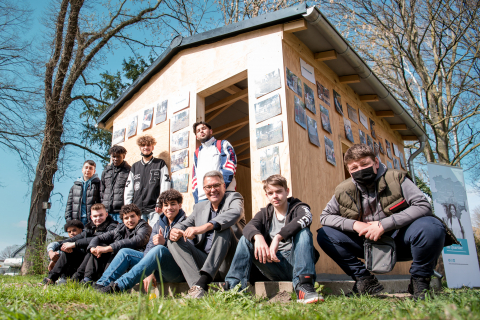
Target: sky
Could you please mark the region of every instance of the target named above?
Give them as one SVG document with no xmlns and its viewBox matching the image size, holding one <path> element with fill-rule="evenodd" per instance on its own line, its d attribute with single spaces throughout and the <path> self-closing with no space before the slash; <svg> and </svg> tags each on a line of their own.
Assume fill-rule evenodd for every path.
<svg viewBox="0 0 480 320">
<path fill-rule="evenodd" d="M 0 251 L 11 245 L 21 245 L 25 243 L 26 232 L 30 201 L 30 186 L 26 179 L 26 173 L 17 155 L 0 149 L 1 154 L 0 161 L 0 201 L 3 211 L 0 227 Z M 48 229 L 63 234 L 65 204 L 68 193 L 75 179 L 80 177 L 82 164 L 87 159 L 92 159 L 99 163 L 99 159 L 87 153 L 70 148 L 69 151 L 73 152 L 72 158 L 69 162 L 71 166 L 66 177 L 59 182 L 55 182 L 54 193 L 51 200 L 52 207 L 47 213 L 47 220 L 46 225 Z M 108 63 L 97 70 L 99 74 L 105 71 L 114 72 L 121 69 L 122 59 L 132 56 L 132 52 L 127 49 L 117 49 L 114 55 L 108 56 Z M 43 28 L 38 20 L 49 1 L 47 0 L 39 1 L 25 0 L 34 11 L 34 17 L 31 28 L 37 32 Z M 467 194 L 470 211 L 480 205 L 480 194 L 473 192 L 472 188 L 467 185 Z M 144 57 L 148 57 L 148 50 L 137 52 Z M 100 164 L 97 169 L 97 174 L 101 176 L 102 169 Z M 62 194 L 64 201 L 60 201 Z"/>
</svg>

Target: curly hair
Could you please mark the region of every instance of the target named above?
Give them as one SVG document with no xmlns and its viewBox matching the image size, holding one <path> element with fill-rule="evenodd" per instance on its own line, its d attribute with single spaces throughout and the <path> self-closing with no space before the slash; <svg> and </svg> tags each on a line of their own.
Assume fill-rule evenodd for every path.
<svg viewBox="0 0 480 320">
<path fill-rule="evenodd" d="M 119 215 L 120 213 L 120 217 L 123 221 L 123 218 L 124 214 L 127 214 L 131 212 L 135 212 L 136 215 L 140 217 L 141 216 L 141 212 L 139 208 L 134 204 L 128 204 L 123 206 L 122 206 Z"/>
<path fill-rule="evenodd" d="M 180 204 L 183 202 L 183 198 L 182 194 L 178 191 L 174 189 L 170 189 L 161 193 L 157 200 L 156 205 L 156 207 L 161 208 L 163 207 L 163 204 L 167 204 L 170 201 L 178 201 L 176 202 Z"/>
<path fill-rule="evenodd" d="M 138 146 L 152 145 L 156 145 L 156 139 L 149 135 L 145 135 L 140 137 L 139 137 L 136 142 Z"/>
<path fill-rule="evenodd" d="M 84 225 L 83 224 L 80 220 L 74 219 L 70 220 L 68 220 L 64 226 L 64 228 L 65 232 L 69 232 L 66 230 L 71 227 L 75 227 L 78 228 L 82 230 L 84 229 Z"/>
<path fill-rule="evenodd" d="M 201 121 L 194 123 L 192 127 L 193 129 L 193 133 L 196 134 L 196 130 L 197 126 L 201 125 L 205 125 L 207 128 L 211 130 L 212 129 L 210 125 L 206 122 L 204 121 Z"/>
<path fill-rule="evenodd" d="M 111 147 L 108 152 L 110 156 L 111 155 L 118 154 L 123 154 L 124 156 L 127 152 L 127 150 L 122 146 L 115 145 Z"/>
</svg>

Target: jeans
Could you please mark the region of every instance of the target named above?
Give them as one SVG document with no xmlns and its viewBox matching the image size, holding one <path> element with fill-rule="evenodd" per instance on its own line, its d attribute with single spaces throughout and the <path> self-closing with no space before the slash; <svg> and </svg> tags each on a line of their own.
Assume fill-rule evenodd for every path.
<svg viewBox="0 0 480 320">
<path fill-rule="evenodd" d="M 231 289 L 240 282 L 242 290 L 247 287 L 247 282 L 250 276 L 252 262 L 270 281 L 292 281 L 293 288 L 296 288 L 299 282 L 299 275 L 313 275 L 315 279 L 315 258 L 312 234 L 309 228 L 304 228 L 293 237 L 292 248 L 290 251 L 277 251 L 277 257 L 281 262 L 268 262 L 263 264 L 254 258 L 254 244 L 242 236 L 239 242 L 229 271 L 225 279 L 228 284 Z"/>
<path fill-rule="evenodd" d="M 417 277 L 431 277 L 437 262 L 439 256 L 443 248 L 446 232 L 442 223 L 434 217 L 428 216 L 419 218 L 408 225 L 394 232 L 391 237 L 395 240 L 396 247 L 397 261 L 408 261 L 413 260 L 410 270 L 411 275 Z M 347 275 L 351 276 L 355 281 L 357 277 L 369 276 L 370 272 L 366 269 L 364 263 L 357 258 L 364 258 L 364 250 L 363 243 L 365 238 L 360 236 L 355 232 L 345 232 L 326 226 L 318 230 L 317 240 L 322 250 L 336 262 Z"/>
<path fill-rule="evenodd" d="M 122 291 L 129 289 L 136 285 L 141 280 L 142 276 L 146 277 L 155 272 L 155 276 L 160 282 L 160 275 L 158 269 L 157 258 L 160 265 L 163 282 L 186 282 L 181 271 L 169 251 L 168 248 L 162 245 L 154 246 L 144 257 L 143 252 L 125 248 L 120 250 L 102 276 L 97 282 L 98 285 L 107 286 L 114 280 Z M 128 268 L 131 270 L 127 272 Z"/>
<path fill-rule="evenodd" d="M 88 223 L 88 218 L 86 217 L 81 217 L 81 221 L 84 226 Z"/>
<path fill-rule="evenodd" d="M 120 223 L 124 223 L 123 222 L 120 217 L 120 214 L 118 213 L 111 213 L 109 214 L 113 219 L 114 220 Z"/>
</svg>

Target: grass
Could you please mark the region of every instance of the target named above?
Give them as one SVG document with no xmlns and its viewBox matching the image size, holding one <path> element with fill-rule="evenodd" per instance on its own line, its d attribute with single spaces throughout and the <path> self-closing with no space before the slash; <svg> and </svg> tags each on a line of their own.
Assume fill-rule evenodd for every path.
<svg viewBox="0 0 480 320">
<path fill-rule="evenodd" d="M 333 296 L 327 296 L 324 303 L 313 305 L 300 305 L 295 302 L 283 303 L 273 303 L 236 291 L 225 293 L 216 292 L 201 300 L 185 301 L 178 299 L 149 299 L 149 295 L 127 294 L 107 295 L 101 294 L 90 288 L 84 288 L 72 283 L 62 286 L 52 286 L 45 290 L 37 284 L 41 281 L 42 277 L 20 276 L 14 277 L 0 276 L 0 319 L 152 319 L 205 319 L 209 320 L 220 319 L 254 319 L 258 318 L 273 319 L 431 319 L 480 319 L 480 290 L 472 289 L 444 290 L 444 292 L 437 294 L 434 299 L 423 302 L 415 302 L 410 299 L 363 297 L 352 298 Z"/>
</svg>

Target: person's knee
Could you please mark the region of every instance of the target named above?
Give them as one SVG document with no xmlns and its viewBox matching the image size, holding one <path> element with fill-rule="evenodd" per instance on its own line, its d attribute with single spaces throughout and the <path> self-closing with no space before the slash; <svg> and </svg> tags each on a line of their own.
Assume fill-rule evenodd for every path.
<svg viewBox="0 0 480 320">
<path fill-rule="evenodd" d="M 317 242 L 319 245 L 319 246 L 323 248 L 324 245 L 328 243 L 329 245 L 331 242 L 329 235 L 328 237 L 328 232 L 329 234 L 331 230 L 329 229 L 334 229 L 329 227 L 324 226 L 318 230 L 317 233 Z"/>
<path fill-rule="evenodd" d="M 310 241 L 313 237 L 313 236 L 309 228 L 307 227 L 302 229 L 295 235 L 295 239 L 296 238 L 302 241 L 302 240 L 306 240 Z"/>
<path fill-rule="evenodd" d="M 438 244 L 443 246 L 443 242 L 445 238 L 446 231 L 443 225 L 440 221 L 433 217 L 423 217 L 418 219 L 413 222 L 414 226 L 414 230 L 413 234 L 415 235 L 417 239 L 422 239 L 427 242 L 433 244 Z"/>
</svg>

